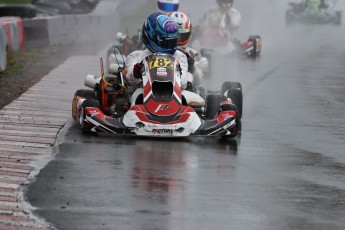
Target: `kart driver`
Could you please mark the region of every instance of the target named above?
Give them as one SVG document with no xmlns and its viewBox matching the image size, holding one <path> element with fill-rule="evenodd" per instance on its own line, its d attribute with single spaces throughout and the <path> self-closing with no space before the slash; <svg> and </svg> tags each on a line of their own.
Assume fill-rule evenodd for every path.
<svg viewBox="0 0 345 230">
<path fill-rule="evenodd" d="M 164 14 L 168 14 L 170 12 L 178 11 L 179 5 L 179 0 L 158 0 L 157 4 L 159 11 L 163 12 Z"/>
<path fill-rule="evenodd" d="M 179 33 L 178 44 L 178 50 L 182 51 L 187 57 L 188 63 L 188 73 L 188 78 L 190 77 L 193 79 L 188 79 L 188 83 L 187 88 L 188 90 L 192 91 L 192 87 L 191 83 L 196 86 L 201 84 L 201 81 L 204 75 L 202 70 L 204 67 L 201 58 L 201 54 L 196 50 L 188 46 L 189 42 L 191 38 L 192 28 L 192 24 L 190 19 L 185 13 L 181 12 L 172 12 L 167 15 L 172 18 L 177 25 Z"/>
<path fill-rule="evenodd" d="M 147 49 L 134 51 L 128 55 L 126 60 L 127 80 L 133 84 L 141 84 L 141 66 L 140 64 L 145 58 L 153 53 L 159 52 L 173 55 L 175 59 L 179 61 L 181 68 L 181 81 L 182 89 L 185 89 L 187 85 L 187 78 L 188 64 L 186 55 L 182 51 L 177 50 L 178 34 L 178 29 L 176 24 L 171 18 L 164 14 L 160 12 L 155 12 L 150 15 L 144 23 L 142 29 L 143 42 L 146 48 Z M 139 95 L 143 93 L 143 88 L 138 88 L 133 94 L 131 100 L 131 104 L 134 105 Z"/>
<path fill-rule="evenodd" d="M 212 9 L 206 13 L 202 22 L 204 28 L 217 25 L 219 28 L 219 35 L 231 39 L 232 37 L 233 32 L 239 28 L 241 21 L 241 15 L 239 11 L 237 9 L 233 8 L 234 0 L 217 0 L 218 7 Z"/>
<path fill-rule="evenodd" d="M 218 6 L 213 8 L 206 12 L 203 18 L 200 22 L 200 28 L 198 33 L 201 37 L 193 42 L 193 47 L 198 49 L 206 46 L 207 47 L 209 46 L 213 48 L 216 47 L 220 47 L 219 53 L 228 54 L 232 52 L 237 46 L 240 42 L 233 38 L 233 33 L 239 28 L 241 21 L 241 14 L 237 9 L 233 8 L 234 0 L 217 0 Z"/>
</svg>

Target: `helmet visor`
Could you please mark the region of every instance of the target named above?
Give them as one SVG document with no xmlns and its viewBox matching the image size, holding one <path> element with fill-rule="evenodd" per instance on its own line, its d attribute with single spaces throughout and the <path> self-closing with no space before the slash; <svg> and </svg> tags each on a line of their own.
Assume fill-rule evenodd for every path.
<svg viewBox="0 0 345 230">
<path fill-rule="evenodd" d="M 177 48 L 178 36 L 173 36 L 175 37 L 168 37 L 164 38 L 160 37 L 157 37 L 157 41 L 156 44 L 160 47 L 164 49 L 169 49 L 173 50 Z"/>
<path fill-rule="evenodd" d="M 191 35 L 191 31 L 189 32 L 179 33 L 178 37 L 178 41 L 179 45 L 181 44 L 183 45 L 187 43 L 188 42 Z"/>
<path fill-rule="evenodd" d="M 162 3 L 158 2 L 158 6 L 160 10 L 167 12 L 171 12 L 176 11 L 178 10 L 179 4 L 167 3 Z"/>
</svg>

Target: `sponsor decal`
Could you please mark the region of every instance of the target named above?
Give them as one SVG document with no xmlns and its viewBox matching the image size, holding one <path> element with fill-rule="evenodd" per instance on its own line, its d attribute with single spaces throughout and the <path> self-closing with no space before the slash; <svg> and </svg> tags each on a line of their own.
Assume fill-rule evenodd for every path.
<svg viewBox="0 0 345 230">
<path fill-rule="evenodd" d="M 161 110 L 164 111 L 168 109 L 168 107 L 169 109 L 171 105 L 169 104 L 159 104 L 155 111 L 156 113 Z"/>
<path fill-rule="evenodd" d="M 161 134 L 165 134 L 172 135 L 174 130 L 170 129 L 154 129 L 153 128 L 152 133 L 156 135 Z"/>
<path fill-rule="evenodd" d="M 157 76 L 160 77 L 166 77 L 168 75 L 167 72 L 166 68 L 164 68 L 160 67 L 162 68 L 157 68 Z"/>
</svg>

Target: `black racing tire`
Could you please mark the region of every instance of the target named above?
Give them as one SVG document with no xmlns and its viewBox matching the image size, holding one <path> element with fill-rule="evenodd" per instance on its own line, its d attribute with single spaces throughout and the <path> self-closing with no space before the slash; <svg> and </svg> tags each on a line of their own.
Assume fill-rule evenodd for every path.
<svg viewBox="0 0 345 230">
<path fill-rule="evenodd" d="M 221 93 L 223 96 L 225 92 L 230 89 L 240 89 L 242 92 L 242 86 L 240 82 L 230 81 L 226 81 L 228 82 L 225 82 L 222 84 Z"/>
<path fill-rule="evenodd" d="M 206 119 L 214 119 L 218 114 L 220 107 L 221 102 L 222 102 L 228 99 L 225 96 L 221 95 L 208 95 L 206 98 L 206 110 L 205 115 Z"/>
<path fill-rule="evenodd" d="M 86 117 L 85 113 L 85 109 L 88 107 L 93 107 L 101 109 L 100 108 L 100 104 L 98 100 L 94 99 L 85 99 L 87 100 L 83 101 L 81 108 L 79 121 L 81 130 L 85 133 L 90 133 L 91 131 L 90 129 L 85 126 L 84 120 Z"/>
<path fill-rule="evenodd" d="M 37 16 L 37 10 L 35 6 L 31 4 L 0 4 L 0 16 L 16 16 L 22 18 L 33 18 Z"/>
<path fill-rule="evenodd" d="M 254 59 L 258 57 L 260 55 L 261 51 L 261 47 L 258 46 L 261 44 L 258 44 L 258 39 L 261 43 L 261 36 L 257 35 L 251 35 L 250 37 L 249 35 L 248 41 L 252 41 L 254 44 L 254 48 L 253 46 L 254 50 L 253 48 L 254 51 L 250 53 L 249 57 L 254 58 Z"/>
<path fill-rule="evenodd" d="M 232 88 L 227 91 L 227 97 L 231 99 L 233 104 L 235 104 L 238 110 L 237 113 L 237 117 L 239 121 L 242 117 L 243 105 L 243 95 L 242 90 L 241 90 L 238 88 Z"/>
<path fill-rule="evenodd" d="M 95 91 L 93 90 L 84 89 L 80 89 L 76 91 L 74 95 L 76 98 L 76 96 L 83 97 L 86 99 L 96 99 Z"/>
</svg>

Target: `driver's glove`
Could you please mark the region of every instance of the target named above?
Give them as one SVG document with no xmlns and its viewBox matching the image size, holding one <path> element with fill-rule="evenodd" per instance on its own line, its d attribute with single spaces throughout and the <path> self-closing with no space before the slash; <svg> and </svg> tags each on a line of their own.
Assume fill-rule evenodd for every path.
<svg viewBox="0 0 345 230">
<path fill-rule="evenodd" d="M 187 54 L 186 57 L 187 55 L 188 67 L 188 73 L 189 71 L 192 75 L 195 71 L 195 60 L 191 55 Z"/>
<path fill-rule="evenodd" d="M 135 78 L 140 79 L 142 78 L 141 69 L 141 67 L 140 63 L 136 63 L 133 68 L 133 74 Z"/>
</svg>

